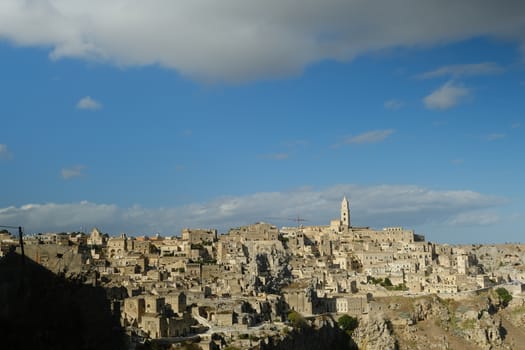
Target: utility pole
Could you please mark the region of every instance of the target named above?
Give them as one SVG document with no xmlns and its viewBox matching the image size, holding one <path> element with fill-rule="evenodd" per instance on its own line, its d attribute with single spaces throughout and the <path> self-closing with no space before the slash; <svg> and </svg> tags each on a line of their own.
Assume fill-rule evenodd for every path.
<svg viewBox="0 0 525 350">
<path fill-rule="evenodd" d="M 25 255 L 24 248 L 23 235 L 23 231 L 21 226 L 18 227 L 19 238 L 19 242 L 21 251 L 22 259 L 22 264 L 25 264 Z"/>
</svg>

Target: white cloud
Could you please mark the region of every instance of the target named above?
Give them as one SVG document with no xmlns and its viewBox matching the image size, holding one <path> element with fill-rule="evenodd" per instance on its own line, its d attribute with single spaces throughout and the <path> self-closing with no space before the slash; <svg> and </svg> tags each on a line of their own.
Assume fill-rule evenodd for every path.
<svg viewBox="0 0 525 350">
<path fill-rule="evenodd" d="M 76 231 L 81 226 L 98 223 L 103 224 L 108 224 L 113 222 L 117 228 L 120 225 L 114 219 L 114 215 L 119 211 L 118 207 L 114 205 L 99 204 L 84 202 L 77 203 L 57 204 L 56 203 L 36 204 L 29 204 L 18 207 L 8 207 L 0 209 L 0 217 L 3 222 L 10 222 L 16 225 L 22 225 L 27 233 L 34 232 L 59 231 Z"/>
<path fill-rule="evenodd" d="M 79 177 L 83 175 L 83 171 L 86 167 L 82 165 L 78 165 L 70 168 L 62 168 L 61 171 L 61 177 L 66 180 L 73 179 L 71 178 Z"/>
<path fill-rule="evenodd" d="M 100 103 L 89 96 L 85 96 L 78 101 L 76 106 L 78 109 L 95 110 L 102 108 L 102 106 Z"/>
<path fill-rule="evenodd" d="M 516 122 L 512 124 L 511 127 L 512 129 L 516 129 L 521 127 L 521 123 L 520 122 Z"/>
<path fill-rule="evenodd" d="M 454 216 L 448 220 L 448 223 L 454 226 L 474 226 L 491 225 L 499 223 L 501 220 L 499 214 L 493 211 L 465 211 L 467 212 L 460 213 Z"/>
<path fill-rule="evenodd" d="M 0 160 L 4 159 L 4 160 L 13 158 L 12 157 L 12 154 L 8 149 L 7 145 L 3 144 L 0 144 Z"/>
<path fill-rule="evenodd" d="M 450 76 L 456 78 L 463 76 L 469 76 L 486 75 L 502 73 L 504 70 L 504 68 L 497 64 L 493 62 L 482 62 L 484 63 L 466 64 L 461 64 L 445 66 L 439 68 L 435 70 L 426 72 L 416 76 L 421 79 L 427 79 L 445 76 Z"/>
<path fill-rule="evenodd" d="M 449 81 L 433 92 L 425 97 L 423 101 L 427 109 L 448 109 L 458 104 L 462 99 L 466 97 L 470 94 L 470 90 L 464 87 L 455 85 L 452 81 Z"/>
<path fill-rule="evenodd" d="M 400 185 L 363 186 L 351 185 L 338 185 L 318 190 L 307 188 L 285 192 L 263 192 L 242 196 L 232 196 L 213 199 L 207 202 L 168 208 L 145 208 L 138 206 L 121 208 L 113 204 L 100 204 L 87 202 L 58 204 L 54 203 L 40 204 L 31 204 L 19 207 L 0 208 L 0 222 L 11 222 L 25 226 L 27 232 L 60 231 L 69 231 L 78 230 L 79 226 L 88 227 L 96 226 L 107 232 L 114 234 L 125 232 L 132 234 L 150 234 L 158 232 L 168 235 L 178 234 L 183 227 L 214 227 L 225 233 L 229 228 L 261 221 L 269 221 L 277 225 L 294 225 L 294 223 L 285 219 L 300 216 L 308 220 L 308 225 L 328 224 L 331 219 L 338 217 L 341 198 L 345 193 L 350 200 L 352 221 L 355 226 L 364 225 L 379 228 L 386 226 L 401 226 L 413 228 L 429 223 L 452 225 L 464 224 L 470 212 L 491 210 L 505 203 L 504 199 L 466 190 L 442 190 L 438 191 L 416 186 Z M 480 226 L 487 221 L 479 221 Z"/>
<path fill-rule="evenodd" d="M 384 102 L 384 106 L 386 109 L 393 110 L 397 110 L 404 106 L 404 102 L 400 100 L 396 99 L 391 99 Z"/>
<path fill-rule="evenodd" d="M 487 135 L 486 139 L 488 140 L 486 141 L 494 141 L 505 138 L 506 136 L 506 134 L 500 133 L 494 133 Z"/>
<path fill-rule="evenodd" d="M 396 131 L 392 129 L 386 129 L 384 130 L 375 130 L 354 136 L 348 137 L 344 143 L 349 144 L 365 144 L 376 143 L 380 142 L 384 140 Z"/>
<path fill-rule="evenodd" d="M 503 3 L 490 0 L 469 0 L 455 1 L 431 0 L 423 2 L 417 0 L 383 1 L 299 0 L 275 0 L 257 1 L 235 0 L 181 0 L 177 1 L 165 0 L 133 1 L 125 0 L 36 0 L 30 1 L 2 0 L 0 7 L 0 36 L 22 46 L 51 47 L 51 59 L 70 57 L 106 61 L 122 66 L 157 64 L 175 69 L 185 75 L 205 80 L 244 81 L 251 79 L 295 75 L 310 64 L 327 59 L 346 61 L 364 53 L 399 47 L 425 47 L 483 36 L 509 39 L 524 45 L 525 3 L 520 0 L 510 0 Z"/>
</svg>

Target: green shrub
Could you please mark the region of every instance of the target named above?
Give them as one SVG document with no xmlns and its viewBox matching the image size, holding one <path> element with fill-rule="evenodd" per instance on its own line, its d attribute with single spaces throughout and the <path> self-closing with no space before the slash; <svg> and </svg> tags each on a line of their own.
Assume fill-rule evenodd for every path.
<svg viewBox="0 0 525 350">
<path fill-rule="evenodd" d="M 393 285 L 390 279 L 388 277 L 386 278 L 385 279 L 383 283 L 380 284 L 384 287 L 392 287 Z"/>
<path fill-rule="evenodd" d="M 307 323 L 305 319 L 301 314 L 296 311 L 293 310 L 288 313 L 288 320 L 294 328 L 303 328 L 307 327 Z"/>
<path fill-rule="evenodd" d="M 508 290 L 502 287 L 498 288 L 495 291 L 498 295 L 504 306 L 507 306 L 512 299 L 512 295 L 508 292 Z"/>
<path fill-rule="evenodd" d="M 358 326 L 358 322 L 357 318 L 347 315 L 341 315 L 343 316 L 339 317 L 338 322 L 339 325 L 345 332 L 350 333 L 354 331 Z"/>
</svg>

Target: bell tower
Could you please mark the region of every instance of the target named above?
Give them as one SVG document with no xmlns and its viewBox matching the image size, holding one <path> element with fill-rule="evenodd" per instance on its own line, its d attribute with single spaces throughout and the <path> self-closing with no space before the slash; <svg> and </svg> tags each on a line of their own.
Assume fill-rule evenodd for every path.
<svg viewBox="0 0 525 350">
<path fill-rule="evenodd" d="M 350 217 L 349 203 L 345 195 L 341 203 L 341 226 L 344 228 L 348 228 L 351 226 Z"/>
</svg>

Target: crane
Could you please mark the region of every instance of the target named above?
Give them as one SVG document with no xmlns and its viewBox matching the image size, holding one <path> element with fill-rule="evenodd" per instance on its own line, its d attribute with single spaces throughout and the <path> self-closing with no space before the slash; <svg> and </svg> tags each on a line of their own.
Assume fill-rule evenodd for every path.
<svg viewBox="0 0 525 350">
<path fill-rule="evenodd" d="M 309 220 L 303 218 L 298 215 L 295 217 L 269 217 L 266 219 L 273 220 L 285 220 L 292 221 L 296 222 L 298 227 L 302 226 L 302 222 L 305 222 Z"/>
</svg>

